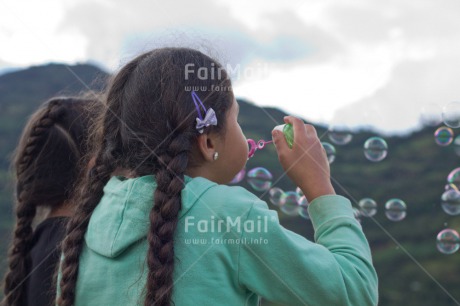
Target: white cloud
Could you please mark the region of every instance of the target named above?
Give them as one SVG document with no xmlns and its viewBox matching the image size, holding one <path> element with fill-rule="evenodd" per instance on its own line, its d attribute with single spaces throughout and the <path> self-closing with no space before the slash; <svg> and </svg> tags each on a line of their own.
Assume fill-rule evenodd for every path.
<svg viewBox="0 0 460 306">
<path fill-rule="evenodd" d="M 233 78 L 236 94 L 248 98 L 261 105 L 279 106 L 300 116 L 317 121 L 344 120 L 357 124 L 373 123 L 386 130 L 403 129 L 414 126 L 421 101 L 454 99 L 458 92 L 454 83 L 460 55 L 460 20 L 457 13 L 460 9 L 460 1 L 446 0 L 441 4 L 432 0 L 404 1 L 352 0 L 345 2 L 341 0 L 282 0 L 262 1 L 228 0 L 167 1 L 51 0 L 34 1 L 24 0 L 10 3 L 0 2 L 0 45 L 0 67 L 11 65 L 21 66 L 52 61 L 72 62 L 86 60 L 94 61 L 110 69 L 114 69 L 140 52 L 166 45 L 195 47 L 217 58 L 226 66 L 240 64 L 243 71 L 256 70 L 256 75 Z M 378 110 L 380 115 L 373 118 Z"/>
<path fill-rule="evenodd" d="M 110 69 L 116 68 L 119 64 L 120 57 L 127 58 L 153 47 L 169 45 L 194 47 L 215 55 L 224 62 L 234 64 L 244 64 L 256 58 L 268 61 L 295 61 L 316 54 L 318 58 L 325 58 L 334 52 L 340 51 L 339 45 L 318 27 L 305 25 L 295 14 L 286 10 L 278 13 L 268 13 L 261 16 L 261 27 L 252 30 L 228 12 L 234 3 L 226 2 L 216 3 L 210 0 L 163 2 L 127 1 L 117 1 L 116 6 L 109 2 L 95 1 L 77 3 L 66 13 L 61 26 L 62 31 L 72 28 L 88 39 L 87 57 L 106 63 Z"/>
<path fill-rule="evenodd" d="M 409 1 L 367 2 L 357 7 L 340 5 L 334 7 L 331 11 L 336 29 L 342 36 L 342 40 L 348 40 L 351 47 L 361 46 L 371 52 L 378 46 L 388 51 L 388 71 L 387 82 L 365 97 L 358 99 L 353 103 L 342 107 L 335 113 L 333 121 L 345 121 L 355 125 L 373 125 L 386 132 L 407 130 L 418 126 L 421 107 L 426 104 L 433 103 L 443 104 L 460 98 L 455 79 L 460 67 L 460 21 L 455 14 L 460 8 L 460 3 L 456 1 L 446 1 L 441 4 L 426 0 L 415 3 Z M 369 71 L 373 70 L 375 66 L 369 66 Z M 375 61 L 381 61 L 377 55 Z"/>
<path fill-rule="evenodd" d="M 285 110 L 313 121 L 327 122 L 331 120 L 335 109 L 342 107 L 373 93 L 378 88 L 384 85 L 388 80 L 391 71 L 389 67 L 391 63 L 388 59 L 377 62 L 373 54 L 368 54 L 363 50 L 354 50 L 351 55 L 338 56 L 324 63 L 317 64 L 311 63 L 306 63 L 290 69 L 286 69 L 282 66 L 272 66 L 266 79 L 254 80 L 236 84 L 235 89 L 236 93 L 257 102 L 262 105 L 277 106 L 281 107 Z M 375 53 L 379 53 L 384 59 L 386 50 L 374 50 Z M 373 65 L 375 69 L 368 70 Z"/>
<path fill-rule="evenodd" d="M 458 77 L 460 69 L 460 62 L 453 57 L 443 57 L 430 60 L 414 61 L 406 61 L 399 64 L 394 70 L 388 83 L 371 95 L 347 106 L 337 111 L 335 115 L 337 120 L 345 121 L 353 125 L 372 125 L 384 131 L 397 130 L 404 130 L 413 127 L 418 127 L 420 120 L 420 113 L 423 106 L 430 104 L 444 105 L 451 101 L 460 100 L 460 92 L 456 89 L 458 85 Z"/>
<path fill-rule="evenodd" d="M 25 66 L 33 64 L 40 64 L 51 61 L 73 61 L 84 60 L 84 37 L 80 36 L 76 33 L 69 32 L 65 33 L 58 33 L 57 28 L 64 14 L 66 1 L 51 0 L 39 1 L 26 0 L 28 1 L 0 2 L 0 18 L 1 22 L 0 33 L 0 59 L 3 61 L 15 66 Z"/>
<path fill-rule="evenodd" d="M 7 68 L 12 66 L 12 64 L 8 62 L 4 61 L 0 59 L 0 69 L 7 69 Z"/>
</svg>

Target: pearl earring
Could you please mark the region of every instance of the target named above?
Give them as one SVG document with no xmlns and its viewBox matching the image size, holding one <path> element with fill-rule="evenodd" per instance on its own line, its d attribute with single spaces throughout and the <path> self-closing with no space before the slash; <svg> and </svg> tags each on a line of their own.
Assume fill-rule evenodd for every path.
<svg viewBox="0 0 460 306">
<path fill-rule="evenodd" d="M 218 156 L 218 152 L 215 152 L 213 156 L 213 159 L 216 160 L 217 160 Z"/>
</svg>

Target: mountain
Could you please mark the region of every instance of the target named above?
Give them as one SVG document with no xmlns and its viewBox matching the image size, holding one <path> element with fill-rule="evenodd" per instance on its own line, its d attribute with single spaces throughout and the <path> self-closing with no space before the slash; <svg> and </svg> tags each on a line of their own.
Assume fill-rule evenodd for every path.
<svg viewBox="0 0 460 306">
<path fill-rule="evenodd" d="M 5 74 L 14 72 L 20 70 L 22 70 L 22 68 L 10 67 L 6 68 L 0 68 L 0 76 Z"/>
<path fill-rule="evenodd" d="M 425 128 L 409 135 L 385 138 L 389 148 L 388 156 L 383 161 L 376 163 L 368 161 L 363 155 L 363 144 L 370 136 L 377 136 L 374 132 L 364 130 L 354 133 L 352 141 L 344 146 L 336 146 L 336 159 L 331 165 L 332 180 L 337 193 L 348 197 L 356 207 L 360 198 L 369 197 L 378 202 L 378 212 L 374 219 L 362 217 L 362 225 L 371 245 L 374 262 L 380 278 L 380 305 L 454 305 L 453 298 L 460 301 L 460 293 L 457 289 L 460 279 L 460 253 L 445 256 L 436 250 L 436 234 L 447 227 L 460 231 L 460 217 L 450 216 L 444 213 L 440 206 L 440 198 L 449 172 L 458 166 L 459 160 L 452 147 L 441 147 L 436 145 L 433 138 L 434 128 Z M 0 76 L 0 248 L 0 273 L 4 273 L 6 262 L 6 249 L 13 223 L 12 210 L 12 187 L 11 177 L 8 173 L 9 157 L 16 144 L 26 119 L 41 103 L 53 96 L 77 94 L 88 89 L 99 90 L 103 88 L 108 74 L 91 65 L 68 66 L 57 64 L 50 64 L 10 73 Z M 275 108 L 261 108 L 248 101 L 239 99 L 240 109 L 239 121 L 247 138 L 269 140 L 274 126 L 282 123 L 285 113 Z M 274 184 L 286 191 L 295 190 L 295 186 L 283 173 L 273 145 L 268 145 L 265 149 L 259 151 L 247 163 L 246 170 L 259 166 L 269 169 L 274 178 Z M 384 203 L 391 198 L 401 198 L 407 205 L 407 216 L 402 222 L 394 222 L 387 219 L 384 212 Z M 280 213 L 281 222 L 286 227 L 313 240 L 313 231 L 310 221 L 297 217 L 290 217 Z M 322 140 L 329 142 L 326 127 L 315 125 Z M 268 196 L 254 190 L 244 180 L 241 185 L 259 195 L 269 203 Z M 277 207 L 270 205 L 273 210 Z"/>
</svg>

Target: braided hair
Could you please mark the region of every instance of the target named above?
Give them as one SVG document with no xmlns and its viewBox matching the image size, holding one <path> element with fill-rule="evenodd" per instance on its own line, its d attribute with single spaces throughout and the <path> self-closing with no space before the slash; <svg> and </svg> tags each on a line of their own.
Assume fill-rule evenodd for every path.
<svg viewBox="0 0 460 306">
<path fill-rule="evenodd" d="M 85 141 L 88 129 L 89 117 L 85 113 L 86 107 L 90 100 L 74 98 L 53 98 L 45 103 L 41 108 L 32 115 L 24 129 L 14 155 L 13 166 L 16 182 L 16 223 L 8 258 L 8 269 L 4 281 L 4 296 L 3 305 L 24 305 L 25 281 L 31 265 L 30 254 L 32 246 L 33 230 L 32 225 L 38 206 L 54 208 L 59 207 L 70 198 L 71 192 L 79 171 L 78 163 L 86 153 L 87 145 Z"/>
<path fill-rule="evenodd" d="M 195 128 L 197 114 L 190 92 L 192 86 L 199 92 L 203 101 L 207 108 L 212 107 L 218 116 L 218 125 L 207 128 L 204 133 L 216 133 L 220 135 L 225 131 L 225 118 L 234 98 L 231 89 L 231 82 L 222 66 L 211 58 L 196 50 L 184 48 L 161 48 L 142 54 L 124 66 L 113 78 L 108 88 L 105 101 L 106 109 L 98 122 L 101 139 L 96 142 L 101 144 L 96 153 L 96 161 L 91 174 L 82 182 L 79 193 L 75 199 L 79 205 L 67 228 L 67 236 L 63 244 L 63 259 L 61 263 L 62 276 L 60 282 L 61 293 L 57 300 L 59 306 L 68 306 L 74 304 L 78 275 L 79 257 L 83 247 L 84 236 L 92 213 L 103 195 L 103 189 L 115 167 L 128 169 L 140 176 L 154 174 L 157 184 L 153 196 L 152 208 L 149 215 L 150 223 L 147 239 L 149 247 L 146 256 L 148 271 L 145 292 L 145 305 L 165 306 L 172 304 L 174 260 L 174 236 L 178 221 L 178 215 L 181 208 L 181 191 L 184 187 L 184 175 L 187 168 L 199 162 L 194 161 L 192 151 L 196 150 L 196 141 L 199 133 Z M 199 78 L 196 70 L 187 74 L 187 70 L 200 68 L 209 71 L 219 69 L 219 76 L 215 73 L 213 78 Z"/>
</svg>

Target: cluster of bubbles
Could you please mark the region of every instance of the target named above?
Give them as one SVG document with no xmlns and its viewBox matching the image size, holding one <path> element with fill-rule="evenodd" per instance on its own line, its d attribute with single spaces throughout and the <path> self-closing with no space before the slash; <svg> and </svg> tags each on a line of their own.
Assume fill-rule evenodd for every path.
<svg viewBox="0 0 460 306">
<path fill-rule="evenodd" d="M 266 169 L 262 167 L 257 167 L 250 170 L 246 174 L 245 169 L 241 170 L 230 183 L 235 184 L 241 182 L 246 175 L 248 184 L 255 190 L 261 192 L 268 192 L 269 198 L 271 203 L 279 208 L 285 214 L 291 216 L 295 216 L 299 215 L 304 218 L 309 219 L 307 208 L 308 206 L 308 202 L 299 187 L 296 191 L 284 191 L 277 187 L 272 187 L 273 175 Z"/>
<path fill-rule="evenodd" d="M 272 204 L 279 207 L 280 211 L 289 216 L 300 216 L 306 219 L 309 219 L 308 210 L 308 201 L 299 187 L 294 191 L 284 191 L 277 187 L 272 187 L 272 183 L 273 175 L 266 169 L 262 167 L 257 167 L 250 170 L 246 173 L 245 169 L 241 170 L 230 183 L 235 184 L 241 182 L 246 175 L 248 184 L 255 190 L 261 192 L 268 192 L 269 199 Z"/>
<path fill-rule="evenodd" d="M 289 216 L 299 216 L 306 219 L 310 218 L 308 214 L 308 201 L 300 188 L 298 188 L 294 191 L 285 191 L 277 187 L 272 187 L 272 183 L 273 175 L 266 169 L 259 166 L 248 171 L 246 175 L 246 170 L 244 169 L 239 172 L 230 183 L 232 184 L 236 184 L 242 181 L 246 176 L 248 184 L 255 190 L 261 192 L 268 192 L 269 199 L 272 204 L 279 207 L 280 211 Z"/>
<path fill-rule="evenodd" d="M 249 185 L 256 191 L 268 193 L 270 203 L 279 208 L 281 212 L 289 216 L 299 216 L 305 219 L 310 219 L 308 211 L 309 202 L 299 187 L 295 190 L 287 191 L 272 186 L 273 175 L 266 168 L 256 167 L 247 172 L 244 168 L 232 179 L 231 184 L 236 184 L 240 182 L 246 177 Z M 425 125 L 436 127 L 443 122 L 445 126 L 437 127 L 434 133 L 435 142 L 440 146 L 446 146 L 453 144 L 456 154 L 460 157 L 460 135 L 455 138 L 453 129 L 460 127 L 460 102 L 451 102 L 442 108 L 435 104 L 425 106 L 422 110 L 422 120 Z M 446 186 L 441 198 L 441 205 L 444 212 L 450 215 L 460 215 L 460 168 L 456 168 L 449 173 Z M 336 157 L 336 150 L 335 145 L 342 146 L 349 144 L 353 138 L 351 130 L 344 126 L 333 126 L 327 131 L 330 142 L 322 142 L 330 164 L 334 162 Z M 373 162 L 379 162 L 385 159 L 388 153 L 388 145 L 382 137 L 371 137 L 365 141 L 363 148 L 366 159 Z M 436 236 L 436 247 L 442 254 L 454 254 L 460 247 L 460 235 L 453 229 L 444 229 Z M 407 207 L 404 201 L 393 197 L 384 204 L 385 217 L 390 220 L 396 222 L 404 220 L 407 214 Z M 377 202 L 370 198 L 362 198 L 358 204 L 359 208 L 353 208 L 354 217 L 359 221 L 364 217 L 374 217 L 377 213 Z"/>
<path fill-rule="evenodd" d="M 291 191 L 285 191 L 278 187 L 272 187 L 273 175 L 266 169 L 262 167 L 257 167 L 248 171 L 247 174 L 245 169 L 241 170 L 232 181 L 233 184 L 241 182 L 246 175 L 248 183 L 254 190 L 261 192 L 267 192 L 270 203 L 279 208 L 281 212 L 289 216 L 299 216 L 309 220 L 308 208 L 309 202 L 299 187 Z M 400 221 L 404 219 L 406 215 L 406 204 L 401 199 L 389 199 L 385 205 L 385 214 L 389 220 L 396 221 Z M 362 217 L 373 217 L 377 212 L 377 204 L 372 198 L 364 198 L 358 202 L 359 208 L 354 208 L 354 214 L 356 219 L 360 221 Z"/>
<path fill-rule="evenodd" d="M 460 194 L 459 190 L 460 184 L 460 168 L 455 168 L 457 169 L 452 170 L 447 177 L 447 183 L 445 187 L 445 190 L 441 197 L 441 206 L 443 210 L 446 214 L 454 216 L 460 214 Z M 437 236 L 437 248 L 441 253 L 446 254 L 451 254 L 456 253 L 460 246 L 460 238 L 458 232 L 452 229 L 443 229 Z"/>
<path fill-rule="evenodd" d="M 422 110 L 421 122 L 427 126 L 436 127 L 442 123 L 444 126 L 438 127 L 434 133 L 434 139 L 436 144 L 444 147 L 453 144 L 456 155 L 460 156 L 460 136 L 455 137 L 453 129 L 460 128 L 460 101 L 453 101 L 441 107 L 436 104 L 432 104 L 425 106 Z M 442 209 L 446 214 L 454 216 L 460 214 L 460 168 L 456 168 L 449 173 L 445 187 L 445 191 L 441 194 L 441 205 Z M 453 254 L 460 248 L 460 238 L 458 232 L 453 229 L 444 229 L 437 235 L 436 242 L 437 248 L 441 253 L 448 254 Z"/>
<path fill-rule="evenodd" d="M 392 198 L 385 203 L 385 214 L 388 219 L 392 221 L 399 221 L 403 220 L 406 216 L 407 212 L 407 207 L 404 201 L 400 199 Z M 376 215 L 377 211 L 377 202 L 370 198 L 364 198 L 359 201 L 358 206 L 360 207 L 359 212 L 361 217 L 372 217 Z"/>
<path fill-rule="evenodd" d="M 289 216 L 300 216 L 306 219 L 309 219 L 308 208 L 308 202 L 302 191 L 298 188 L 294 191 L 284 191 L 278 187 L 274 187 L 269 190 L 269 199 L 272 204 L 280 208 L 281 212 Z"/>
<path fill-rule="evenodd" d="M 379 137 L 371 137 L 365 141 L 364 146 L 364 154 L 367 159 L 373 162 L 378 162 L 384 160 L 388 153 L 388 146 L 386 142 L 383 138 Z M 337 145 L 341 146 L 350 143 L 353 138 L 353 136 L 349 128 L 345 126 L 332 126 L 328 131 L 328 136 L 331 142 Z M 323 146 L 325 148 L 328 158 L 330 164 L 335 160 L 336 151 L 333 145 L 326 142 L 322 142 Z M 459 141 L 460 144 L 460 138 Z"/>
</svg>

